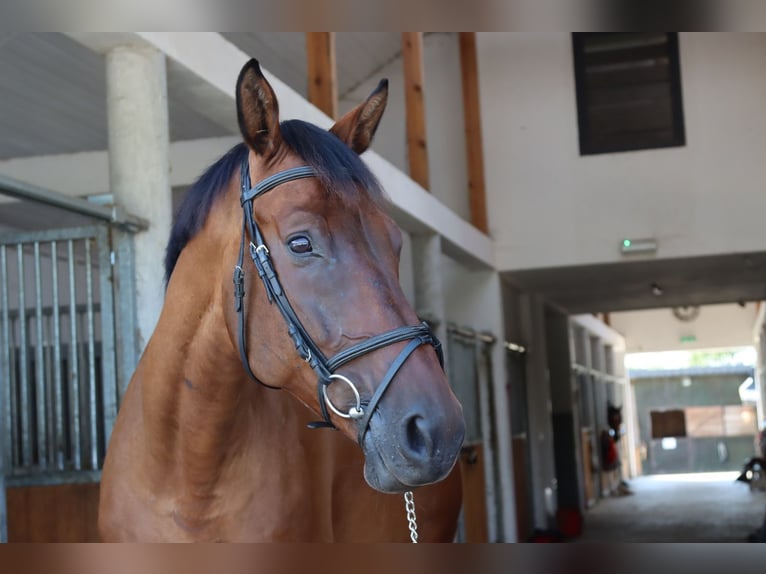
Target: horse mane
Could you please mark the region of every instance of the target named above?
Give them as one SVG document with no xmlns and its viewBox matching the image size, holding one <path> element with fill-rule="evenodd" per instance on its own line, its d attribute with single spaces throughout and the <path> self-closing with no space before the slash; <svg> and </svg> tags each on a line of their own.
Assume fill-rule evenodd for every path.
<svg viewBox="0 0 766 574">
<path fill-rule="evenodd" d="M 383 192 L 376 178 L 356 153 L 332 133 L 307 122 L 299 120 L 287 120 L 280 123 L 280 129 L 283 142 L 308 165 L 314 168 L 322 185 L 327 191 L 345 201 L 353 201 L 363 189 L 377 204 L 383 199 Z M 167 285 L 182 249 L 201 230 L 214 203 L 223 193 L 234 174 L 239 172 L 240 166 L 249 153 L 245 143 L 239 143 L 208 168 L 190 188 L 177 212 L 166 249 L 165 264 L 165 281 Z"/>
</svg>

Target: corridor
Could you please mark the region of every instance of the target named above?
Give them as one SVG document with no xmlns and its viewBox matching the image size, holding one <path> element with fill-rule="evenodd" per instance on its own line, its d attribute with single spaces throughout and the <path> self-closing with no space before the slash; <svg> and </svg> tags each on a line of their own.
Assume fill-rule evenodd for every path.
<svg viewBox="0 0 766 574">
<path fill-rule="evenodd" d="M 586 513 L 583 536 L 577 541 L 590 542 L 744 542 L 749 534 L 762 525 L 766 511 L 766 492 L 751 492 L 748 486 L 735 480 L 737 472 L 664 475 L 643 476 L 630 480 L 633 495 L 602 500 Z"/>
</svg>

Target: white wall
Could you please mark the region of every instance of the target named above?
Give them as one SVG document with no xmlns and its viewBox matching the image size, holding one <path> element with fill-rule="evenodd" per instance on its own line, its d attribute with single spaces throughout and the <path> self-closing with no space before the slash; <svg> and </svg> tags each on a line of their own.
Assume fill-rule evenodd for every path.
<svg viewBox="0 0 766 574">
<path fill-rule="evenodd" d="M 743 307 L 737 304 L 710 305 L 700 307 L 700 313 L 694 321 L 682 322 L 673 315 L 672 310 L 668 308 L 610 314 L 610 324 L 625 337 L 628 352 L 655 352 L 676 350 L 721 348 L 753 345 L 753 330 L 756 322 L 757 308 L 755 303 L 748 303 Z M 681 337 L 697 337 L 694 342 L 682 342 Z"/>
<path fill-rule="evenodd" d="M 758 354 L 756 373 L 756 384 L 759 391 L 759 399 L 757 402 L 757 408 L 759 425 L 759 429 L 763 430 L 766 429 L 766 307 L 762 304 L 758 311 L 753 331 L 753 341 Z"/>
<path fill-rule="evenodd" d="M 495 492 L 491 484 L 487 491 L 492 493 L 488 500 L 488 515 L 491 521 L 496 512 L 503 524 L 501 542 L 516 542 L 518 537 L 515 518 L 516 506 L 513 483 L 513 463 L 511 437 L 510 409 L 508 401 L 505 347 L 501 343 L 506 340 L 502 305 L 503 291 L 499 275 L 496 271 L 470 268 L 447 256 L 442 256 L 441 263 L 446 320 L 460 326 L 493 334 L 498 339 L 491 349 L 492 371 L 490 375 L 493 391 L 494 402 L 487 407 L 493 409 L 493 415 L 484 419 L 484 432 L 491 432 L 488 427 L 490 418 L 495 426 L 497 444 L 485 444 L 486 452 L 491 452 L 492 465 L 496 465 L 499 482 L 499 492 Z M 492 466 L 485 466 L 486 478 L 491 481 Z"/>
<path fill-rule="evenodd" d="M 455 33 L 443 34 L 425 34 L 423 49 L 424 85 L 430 191 L 453 211 L 466 220 L 470 220 L 462 95 L 461 72 L 458 38 Z M 378 153 L 404 172 L 408 173 L 406 137 L 406 114 L 402 58 L 397 57 L 367 80 L 347 94 L 342 95 L 339 104 L 339 113 L 343 114 L 365 99 L 383 78 L 389 78 L 389 96 L 386 111 L 376 136 L 373 147 Z"/>
<path fill-rule="evenodd" d="M 618 242 L 625 237 L 654 237 L 659 241 L 658 258 L 762 250 L 766 244 L 766 227 L 761 222 L 766 206 L 766 162 L 763 154 L 766 147 L 766 72 L 766 34 L 680 34 L 680 61 L 687 145 L 683 147 L 579 157 L 579 149 L 571 35 L 566 33 L 534 34 L 481 33 L 478 38 L 481 100 L 490 231 L 496 242 L 496 260 L 501 270 L 619 261 Z"/>
</svg>

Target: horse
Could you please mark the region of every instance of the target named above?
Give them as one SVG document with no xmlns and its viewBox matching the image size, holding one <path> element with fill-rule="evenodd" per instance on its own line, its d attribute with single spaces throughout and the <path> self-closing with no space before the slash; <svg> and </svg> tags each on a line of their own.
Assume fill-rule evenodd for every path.
<svg viewBox="0 0 766 574">
<path fill-rule="evenodd" d="M 613 494 L 624 496 L 634 494 L 627 482 L 622 479 L 621 468 L 621 461 L 618 444 L 622 434 L 622 406 L 618 407 L 607 402 L 607 421 L 608 429 L 602 430 L 600 436 L 602 469 L 606 474 L 606 479 L 609 484 L 608 489 Z"/>
<path fill-rule="evenodd" d="M 370 145 L 387 103 L 388 83 L 384 79 L 367 99 L 337 121 L 329 131 L 299 120 L 280 121 L 276 94 L 254 59 L 243 66 L 236 83 L 236 112 L 243 141 L 214 163 L 188 192 L 172 228 L 165 259 L 166 291 L 161 314 L 126 390 L 105 457 L 99 500 L 99 533 L 104 541 L 401 542 L 446 542 L 453 541 L 462 500 L 458 459 L 465 432 L 462 410 L 443 372 L 440 343 L 406 300 L 397 276 L 402 233 L 386 212 L 386 196 L 360 156 Z M 415 500 L 404 501 L 401 495 L 415 490 Z"/>
</svg>

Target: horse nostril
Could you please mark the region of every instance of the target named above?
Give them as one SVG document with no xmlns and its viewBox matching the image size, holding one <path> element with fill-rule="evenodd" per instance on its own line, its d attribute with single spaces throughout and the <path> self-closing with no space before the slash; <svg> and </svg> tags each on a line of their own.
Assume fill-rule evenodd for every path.
<svg viewBox="0 0 766 574">
<path fill-rule="evenodd" d="M 429 455 L 432 449 L 432 439 L 430 435 L 428 422 L 421 415 L 413 415 L 408 420 L 406 424 L 406 444 L 407 448 L 411 454 L 417 457 L 424 457 Z"/>
</svg>

